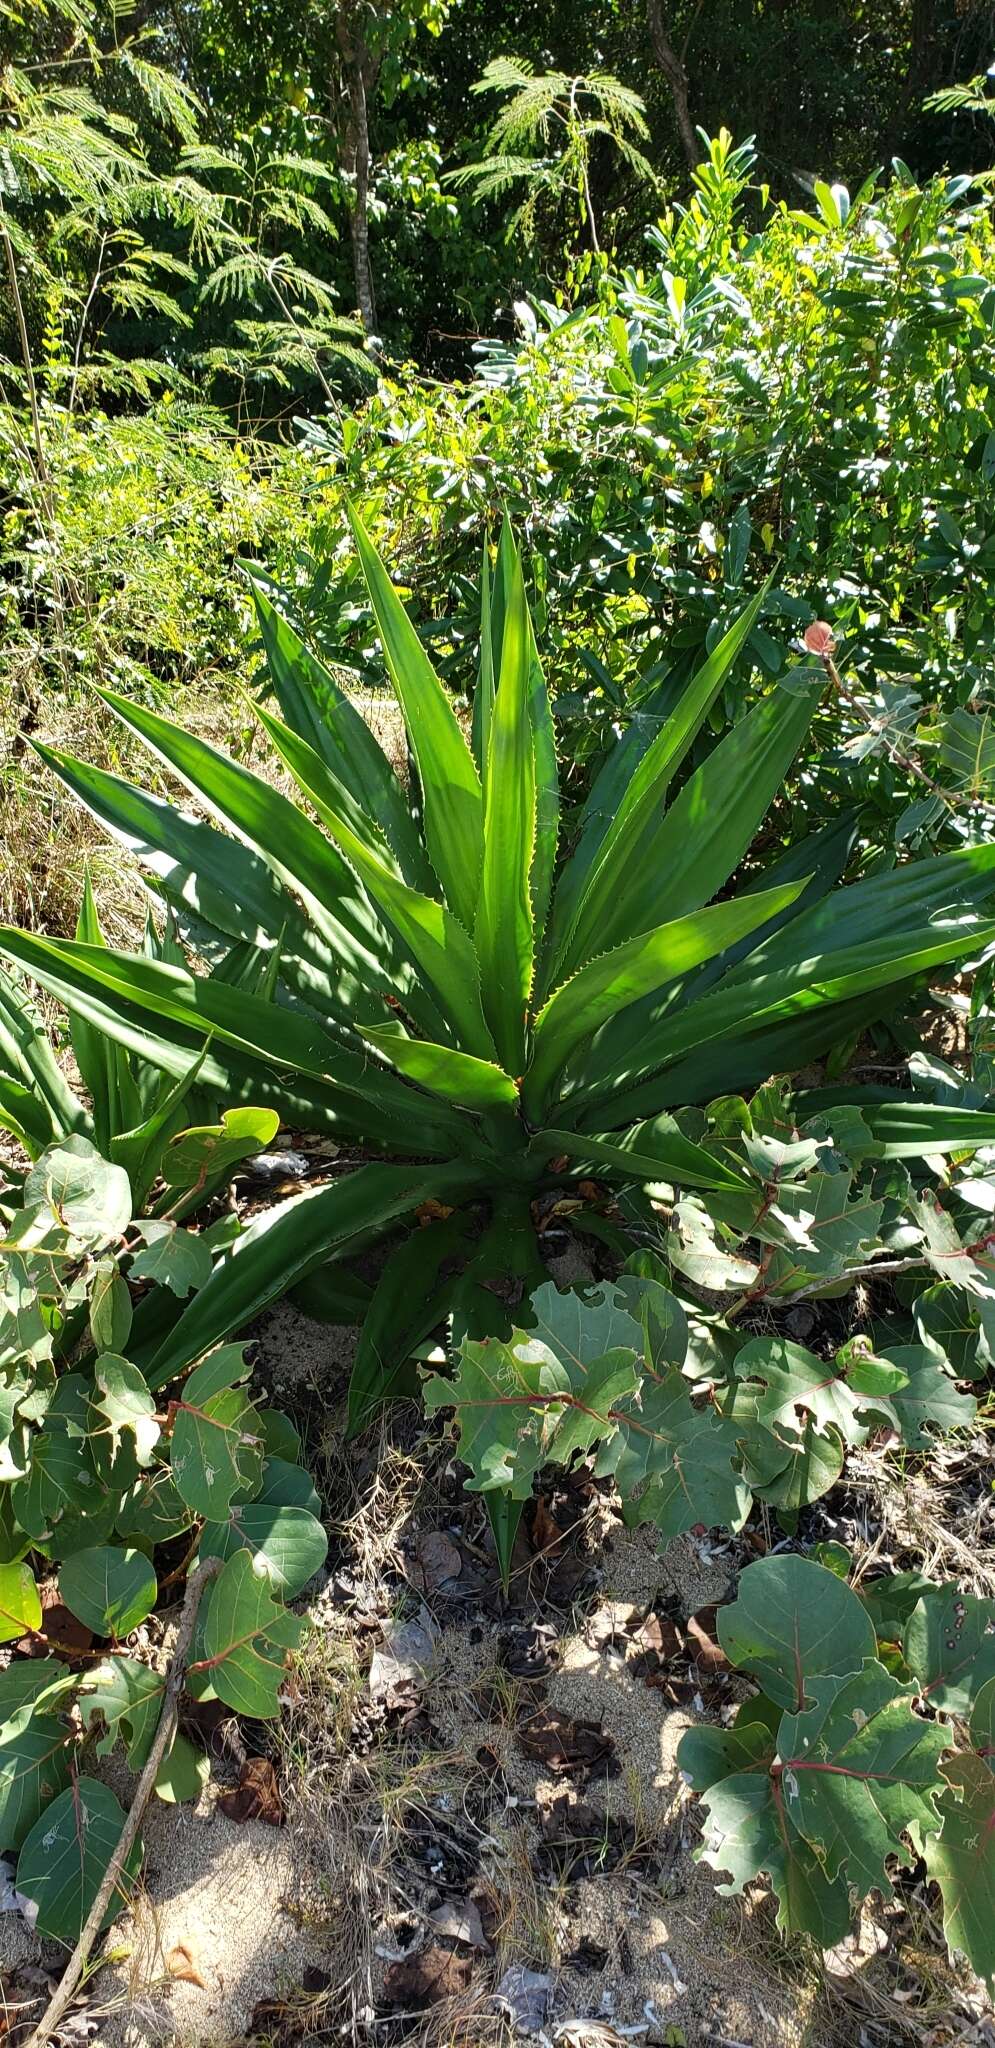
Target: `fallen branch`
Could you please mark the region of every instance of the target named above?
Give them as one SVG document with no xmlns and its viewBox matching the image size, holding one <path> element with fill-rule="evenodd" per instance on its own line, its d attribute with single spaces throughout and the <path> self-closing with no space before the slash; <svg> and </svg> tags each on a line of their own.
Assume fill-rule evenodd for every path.
<svg viewBox="0 0 995 2048">
<path fill-rule="evenodd" d="M 89 1955 L 139 1830 L 160 1767 L 170 1747 L 178 1720 L 178 1705 L 192 1643 L 200 1600 L 207 1585 L 221 1572 L 223 1560 L 215 1558 L 204 1560 L 188 1579 L 174 1653 L 165 1685 L 163 1702 L 155 1737 L 117 1845 L 74 1950 L 43 2017 L 26 2044 L 26 2048 L 43 2048 L 51 2039 L 70 2004 L 88 1962 Z"/>
</svg>

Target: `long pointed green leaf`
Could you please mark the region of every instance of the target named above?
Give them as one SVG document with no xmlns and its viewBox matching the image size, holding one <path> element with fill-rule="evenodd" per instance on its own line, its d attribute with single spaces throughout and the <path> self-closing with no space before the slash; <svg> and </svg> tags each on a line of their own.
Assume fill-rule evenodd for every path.
<svg viewBox="0 0 995 2048">
<path fill-rule="evenodd" d="M 589 889 L 566 951 L 571 964 L 582 961 L 594 950 L 648 928 L 662 889 L 670 915 L 680 916 L 710 901 L 733 873 L 749 847 L 805 736 L 821 691 L 820 681 L 795 694 L 778 687 L 733 728 L 689 779 L 663 818 L 642 815 L 638 830 L 614 835 Z"/>
<path fill-rule="evenodd" d="M 33 1160 L 56 1138 L 65 1134 L 54 1128 L 48 1109 L 33 1092 L 18 1082 L 0 1075 L 0 1127 L 14 1136 Z"/>
<path fill-rule="evenodd" d="M 565 967 L 585 955 L 572 936 L 588 898 L 599 904 L 610 901 L 614 880 L 636 864 L 648 860 L 668 788 L 701 727 L 729 671 L 753 629 L 765 598 L 768 585 L 745 607 L 684 691 L 678 704 L 636 766 L 617 810 L 610 814 L 594 811 L 560 879 L 556 894 L 551 972 L 561 977 Z M 624 937 L 655 922 L 651 912 L 639 923 L 613 935 Z M 655 882 L 659 869 L 650 869 L 649 874 Z M 712 890 L 698 900 L 707 901 Z"/>
<path fill-rule="evenodd" d="M 20 961 L 35 978 L 69 1008 L 78 1008 L 124 1045 L 179 1079 L 210 1039 L 199 1077 L 201 1085 L 243 1103 L 276 1107 L 288 1124 L 308 1124 L 396 1149 L 411 1150 L 414 1136 L 421 1152 L 459 1152 L 462 1126 L 457 1114 L 414 1094 L 401 1079 L 373 1070 L 366 1054 L 349 1049 L 300 1013 L 133 955 L 116 955 L 10 930 L 0 930 L 0 953 Z M 417 1133 L 412 1130 L 413 1104 L 417 1104 Z"/>
<path fill-rule="evenodd" d="M 117 840 L 135 854 L 175 911 L 202 922 L 217 933 L 261 948 L 280 944 L 282 976 L 298 995 L 345 1020 L 357 1015 L 368 1000 L 368 988 L 343 958 L 352 943 L 343 931 L 343 946 L 333 949 L 309 922 L 295 897 L 284 887 L 261 856 L 246 845 L 105 770 L 95 768 L 37 742 L 34 750 Z"/>
<path fill-rule="evenodd" d="M 909 864 L 831 892 L 790 918 L 701 996 L 648 1017 L 634 1011 L 605 1027 L 583 1077 L 583 1092 L 589 1101 L 611 1098 L 615 1110 L 620 1073 L 629 1077 L 621 1114 L 624 1120 L 651 1106 L 641 1084 L 675 1059 L 674 1085 L 685 1093 L 671 1094 L 668 1074 L 664 1093 L 653 1098 L 660 1106 L 678 1100 L 701 1100 L 716 1092 L 705 1077 L 713 1069 L 705 1049 L 727 1037 L 734 1061 L 747 1051 L 747 1034 L 778 1028 L 768 1010 L 769 1001 L 791 991 L 798 999 L 788 1014 L 806 1039 L 798 1061 L 816 1056 L 848 1028 L 841 989 L 833 983 L 848 951 L 856 951 L 849 965 L 866 968 L 880 948 L 881 972 L 850 991 L 852 999 L 897 985 L 917 973 L 922 940 L 937 939 L 943 958 L 954 958 L 978 945 L 980 907 L 995 895 L 995 847 L 979 845 Z M 758 1078 L 796 1063 L 783 1033 Z M 813 1009 L 840 1004 L 840 1021 L 813 1026 Z M 883 998 L 856 1006 L 864 1022 L 882 1013 Z M 752 1051 L 738 1070 L 745 1081 L 757 1071 Z"/>
<path fill-rule="evenodd" d="M 70 1040 L 81 1077 L 91 1099 L 95 1140 L 99 1150 L 108 1153 L 112 1136 L 133 1126 L 141 1118 L 141 1100 L 126 1051 L 103 1034 L 94 1030 L 82 1016 L 70 1014 Z M 92 947 L 104 947 L 106 943 L 101 928 L 87 868 L 76 932 L 77 940 Z"/>
<path fill-rule="evenodd" d="M 466 1054 L 456 1049 L 401 1035 L 391 1027 L 373 1028 L 367 1027 L 362 1035 L 405 1076 L 447 1101 L 477 1111 L 518 1107 L 518 1092 L 513 1079 L 500 1066 Z"/>
<path fill-rule="evenodd" d="M 375 820 L 371 819 L 348 785 L 340 779 L 305 738 L 261 705 L 254 704 L 252 708 L 300 791 L 313 806 L 322 822 L 328 827 L 341 818 L 383 865 L 388 866 L 401 881 L 406 879 L 394 848 Z M 434 893 L 420 881 L 416 886 L 424 893 Z"/>
<path fill-rule="evenodd" d="M 325 796 L 322 815 L 339 848 L 358 873 L 369 896 L 403 948 L 409 962 L 427 982 L 444 1019 L 448 1020 L 466 1049 L 484 1060 L 493 1056 L 494 1047 L 481 1005 L 479 968 L 473 944 L 462 922 L 439 901 L 410 888 L 390 866 L 333 811 Z M 417 989 L 412 1002 L 409 980 L 402 999 L 417 1012 Z"/>
<path fill-rule="evenodd" d="M 748 880 L 740 894 L 747 897 L 807 877 L 798 902 L 674 983 L 635 1002 L 605 1025 L 605 1046 L 597 1049 L 610 1059 L 615 1076 L 644 1070 L 646 1054 L 663 1019 L 702 997 L 760 944 L 774 936 L 778 928 L 825 897 L 844 869 L 855 840 L 855 820 L 844 818 L 796 843 L 777 860 Z M 796 1062 L 789 1043 L 786 1056 L 780 1048 L 760 1070 L 761 1081 L 784 1066 L 802 1065 L 811 1054 L 801 1051 Z M 704 1099 L 694 1083 L 691 1092 L 683 1097 L 665 1091 L 657 1106 L 664 1108 L 679 1100 L 696 1101 Z M 571 1086 L 586 1084 L 591 1078 L 580 1061 L 570 1077 Z M 727 1083 L 719 1065 L 711 1095 L 727 1092 Z M 845 1028 L 831 1023 L 822 1027 L 828 1044 Z M 643 1101 L 632 1114 L 646 1114 L 654 1105 Z M 736 1039 L 737 1060 L 746 1041 Z"/>
<path fill-rule="evenodd" d="M 535 762 L 536 790 L 536 827 L 531 879 L 532 896 L 538 945 L 548 921 L 553 890 L 559 829 L 560 809 L 555 729 L 546 681 L 530 619 L 529 715 L 532 728 Z"/>
<path fill-rule="evenodd" d="M 742 896 L 662 925 L 627 942 L 584 966 L 551 996 L 535 1023 L 532 1061 L 523 1094 L 528 1115 L 537 1122 L 559 1072 L 581 1044 L 632 1003 L 723 950 L 794 903 L 806 885 L 802 880 L 775 889 Z"/>
<path fill-rule="evenodd" d="M 483 1005 L 504 1068 L 516 1076 L 524 1071 L 527 1011 L 532 982 L 534 934 L 531 875 L 536 823 L 536 785 L 534 744 L 529 709 L 529 692 L 532 640 L 520 560 L 515 552 L 510 569 L 502 643 L 500 676 L 492 712 L 486 770 L 483 868 L 475 929 Z"/>
<path fill-rule="evenodd" d="M 890 984 L 885 990 L 791 1017 L 786 1023 L 735 1034 L 728 1043 L 718 1039 L 669 1064 L 635 1086 L 618 1089 L 603 1103 L 583 1109 L 576 1117 L 578 1128 L 600 1131 L 617 1117 L 619 1124 L 691 1103 L 706 1103 L 725 1093 L 745 1093 L 777 1074 L 794 1071 L 823 1055 L 837 1044 L 846 1043 L 895 1004 L 897 991 Z M 562 1103 L 556 1112 L 562 1121 L 573 1107 L 573 1101 Z"/>
<path fill-rule="evenodd" d="M 315 925 L 330 945 L 344 949 L 360 980 L 378 987 L 396 985 L 398 963 L 354 873 L 320 831 L 288 798 L 205 742 L 117 694 L 101 690 L 103 701 L 229 826 L 260 854 L 279 880 L 297 889 L 303 896 Z"/>
<path fill-rule="evenodd" d="M 485 533 L 482 550 L 480 586 L 480 629 L 478 674 L 472 713 L 472 741 L 474 756 L 482 784 L 485 776 L 496 675 L 492 630 L 491 580 L 488 541 Z"/>
<path fill-rule="evenodd" d="M 254 580 L 252 590 L 270 674 L 286 724 L 316 752 L 339 783 L 345 783 L 356 801 L 388 839 L 405 880 L 427 893 L 432 893 L 432 877 L 412 813 L 410 801 L 380 745 L 362 715 L 325 666 L 304 643 L 288 619 Z"/>
<path fill-rule="evenodd" d="M 685 1186 L 718 1190 L 733 1189 L 742 1193 L 743 1182 L 719 1161 L 682 1135 L 669 1117 L 663 1116 L 642 1122 L 615 1140 L 564 1130 L 544 1130 L 541 1135 L 541 1149 L 551 1156 L 561 1153 L 574 1160 L 600 1166 L 631 1179 L 645 1182 L 674 1181 Z"/>
<path fill-rule="evenodd" d="M 245 1231 L 180 1318 L 150 1363 L 146 1376 L 150 1388 L 156 1392 L 214 1346 L 236 1332 L 311 1271 L 371 1229 L 383 1229 L 425 1202 L 468 1191 L 476 1178 L 468 1169 L 455 1166 L 434 1168 L 373 1164 L 362 1167 L 333 1185 L 263 1214 Z"/>
<path fill-rule="evenodd" d="M 912 933 L 883 934 L 880 941 L 806 960 L 727 988 L 723 985 L 661 1025 L 646 1045 L 646 1072 L 712 1040 L 739 1037 L 742 1033 L 907 980 L 925 970 L 982 950 L 995 941 L 995 922 L 951 918 L 947 925 L 931 921 Z M 616 1092 L 609 1060 L 589 1093 L 607 1100 Z"/>
<path fill-rule="evenodd" d="M 851 1105 L 869 1131 L 868 1155 L 892 1159 L 986 1148 L 995 1145 L 995 1112 L 929 1103 L 906 1095 L 900 1100 L 866 1103 L 858 1097 Z M 809 1113 L 806 1097 L 798 1098 L 801 1114 Z M 841 1104 L 845 1103 L 846 1090 L 830 1091 L 837 1095 Z"/>
<path fill-rule="evenodd" d="M 52 1128 L 48 1136 L 63 1135 L 73 1131 L 92 1135 L 92 1122 L 84 1106 L 66 1082 L 53 1052 L 43 1020 L 26 990 L 19 981 L 0 970 L 0 1064 L 15 1082 L 34 1092 L 45 1107 Z"/>
<path fill-rule="evenodd" d="M 460 1251 L 467 1233 L 466 1218 L 458 1214 L 435 1220 L 413 1231 L 385 1260 L 360 1333 L 348 1393 L 348 1436 L 354 1436 L 383 1401 L 419 1393 L 419 1374 L 410 1354 L 446 1316 L 450 1284 L 439 1277 L 442 1265 Z"/>
<path fill-rule="evenodd" d="M 406 723 L 422 786 L 427 850 L 451 908 L 469 932 L 473 927 L 481 867 L 483 808 L 480 781 L 473 759 L 446 692 L 396 594 L 387 572 L 354 509 L 349 515 L 363 573 L 368 586 L 387 665 Z"/>
</svg>

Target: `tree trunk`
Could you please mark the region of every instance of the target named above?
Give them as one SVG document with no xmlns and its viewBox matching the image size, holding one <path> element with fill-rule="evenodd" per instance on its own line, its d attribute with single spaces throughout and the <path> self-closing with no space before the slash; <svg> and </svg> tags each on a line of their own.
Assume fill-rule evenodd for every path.
<svg viewBox="0 0 995 2048">
<path fill-rule="evenodd" d="M 364 330 L 368 334 L 375 333 L 376 319 L 375 299 L 369 248 L 369 189 L 370 155 L 368 115 L 368 87 L 375 78 L 377 66 L 370 53 L 357 17 L 357 10 L 342 6 L 336 22 L 337 39 L 345 70 L 349 115 L 344 151 L 345 167 L 355 181 L 350 227 L 357 306 Z"/>
<path fill-rule="evenodd" d="M 654 61 L 666 77 L 671 92 L 679 134 L 687 162 L 691 169 L 696 168 L 701 156 L 701 146 L 690 114 L 688 77 L 684 62 L 667 35 L 663 18 L 661 0 L 647 0 L 647 18 L 650 42 Z"/>
<path fill-rule="evenodd" d="M 351 224 L 353 263 L 358 306 L 365 333 L 375 333 L 376 320 L 374 294 L 369 249 L 369 176 L 370 160 L 367 100 L 364 68 L 361 62 L 355 65 L 350 83 L 351 120 L 356 139 L 355 154 L 355 198 Z"/>
</svg>

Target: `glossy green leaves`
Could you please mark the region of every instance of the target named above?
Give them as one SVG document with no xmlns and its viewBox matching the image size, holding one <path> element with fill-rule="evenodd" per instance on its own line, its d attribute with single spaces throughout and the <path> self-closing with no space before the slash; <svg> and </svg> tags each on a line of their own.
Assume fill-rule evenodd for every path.
<svg viewBox="0 0 995 2048">
<path fill-rule="evenodd" d="M 841 1577 L 808 1558 L 770 1555 L 741 1574 L 737 1599 L 719 1611 L 718 1633 L 728 1658 L 762 1685 L 762 1696 L 744 1702 L 731 1728 L 696 1727 L 682 1738 L 678 1760 L 701 1797 L 705 1816 L 701 1857 L 729 1878 L 721 1888 L 735 1891 L 765 1871 L 778 1897 L 778 1924 L 831 1945 L 848 1930 L 853 1901 L 891 1892 L 890 1864 L 923 1856 L 943 1895 L 945 1934 L 986 1980 L 995 1978 L 991 1907 L 995 1892 L 995 1778 L 992 1773 L 995 1684 L 985 1649 L 995 1612 L 992 1602 L 965 1603 L 953 1587 L 926 1588 L 905 1624 L 900 1659 L 894 1657 L 894 1622 L 880 1593 L 865 1604 Z M 968 1717 L 966 1751 L 951 1723 L 937 1717 L 937 1711 Z M 900 1611 L 904 1590 L 894 1581 Z"/>
<path fill-rule="evenodd" d="M 24 1842 L 18 1864 L 18 1889 L 37 1907 L 36 1933 L 67 1948 L 76 1944 L 125 1825 L 125 1814 L 114 1794 L 95 1778 L 82 1775 L 43 1811 Z M 102 1924 L 109 1927 L 126 1902 L 142 1862 L 143 1848 L 139 1838 L 128 1854 L 119 1889 L 112 1897 Z"/>
</svg>

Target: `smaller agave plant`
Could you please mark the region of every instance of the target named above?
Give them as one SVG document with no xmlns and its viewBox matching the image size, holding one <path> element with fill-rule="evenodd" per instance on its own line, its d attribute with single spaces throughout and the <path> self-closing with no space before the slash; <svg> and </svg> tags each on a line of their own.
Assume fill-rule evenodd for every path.
<svg viewBox="0 0 995 2048">
<path fill-rule="evenodd" d="M 836 886 L 853 855 L 852 820 L 780 849 L 766 869 L 745 859 L 804 742 L 825 681 L 821 665 L 803 663 L 709 748 L 703 728 L 763 606 L 762 592 L 733 621 L 649 743 L 635 726 L 621 737 L 570 825 L 562 823 L 552 711 L 531 623 L 520 556 L 508 526 L 481 580 L 479 669 L 469 738 L 358 517 L 352 525 L 393 687 L 408 729 L 416 803 L 336 678 L 301 641 L 277 593 L 255 591 L 276 711 L 255 707 L 299 800 L 153 711 L 105 691 L 105 702 L 194 796 L 200 815 L 43 745 L 37 750 L 76 795 L 142 862 L 200 959 L 217 959 L 241 943 L 269 960 L 264 987 L 235 986 L 176 961 L 4 930 L 0 950 L 90 1026 L 177 1079 L 198 1062 L 198 1084 L 226 1102 L 274 1108 L 288 1125 L 327 1133 L 367 1161 L 249 1228 L 159 1346 L 149 1376 L 160 1387 L 276 1297 L 303 1281 L 331 1318 L 364 1317 L 350 1401 L 355 1425 L 378 1399 L 413 1386 L 412 1355 L 448 1314 L 460 1335 L 509 1334 L 509 1310 L 492 1283 L 515 1278 L 526 1294 L 544 1278 L 533 1219 L 551 1199 L 569 1210 L 585 1177 L 637 1191 L 659 1181 L 705 1190 L 737 1189 L 736 1160 L 713 1155 L 682 1131 L 676 1110 L 795 1068 L 884 1010 L 922 971 L 995 942 L 983 908 L 995 888 L 995 846 L 977 845 Z M 895 1102 L 864 1107 L 865 1126 L 882 1154 L 922 1151 L 921 1125 Z M 416 1217 L 421 1227 L 392 1245 L 372 1292 L 348 1259 Z M 952 1110 L 931 1125 L 931 1148 L 973 1142 L 970 1112 Z"/>
</svg>

